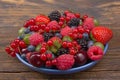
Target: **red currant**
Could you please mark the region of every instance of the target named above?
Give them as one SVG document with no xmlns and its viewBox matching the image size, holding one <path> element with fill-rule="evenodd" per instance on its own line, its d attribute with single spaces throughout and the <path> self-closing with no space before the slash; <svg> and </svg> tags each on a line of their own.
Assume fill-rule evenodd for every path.
<svg viewBox="0 0 120 80">
<path fill-rule="evenodd" d="M 58 27 L 54 26 L 53 25 L 52 30 L 56 31 L 58 29 L 56 28 Z"/>
<path fill-rule="evenodd" d="M 84 19 L 88 18 L 88 15 L 84 15 L 83 18 Z"/>
<path fill-rule="evenodd" d="M 66 17 L 66 18 L 67 23 L 70 19 L 70 17 Z"/>
<path fill-rule="evenodd" d="M 48 53 L 46 54 L 47 58 L 48 59 L 52 59 L 52 53 Z"/>
<path fill-rule="evenodd" d="M 62 45 L 65 49 L 67 46 L 67 42 L 63 42 Z"/>
<path fill-rule="evenodd" d="M 65 11 L 64 12 L 65 15 L 71 12 L 67 10 Z"/>
<path fill-rule="evenodd" d="M 45 31 L 48 32 L 50 31 L 50 28 L 49 27 L 45 27 Z"/>
<path fill-rule="evenodd" d="M 71 49 L 70 52 L 71 55 L 75 55 L 76 53 L 77 52 L 73 49 Z"/>
<path fill-rule="evenodd" d="M 53 44 L 53 41 L 49 41 L 46 43 L 50 46 L 54 45 Z"/>
<path fill-rule="evenodd" d="M 80 14 L 79 13 L 75 13 L 75 16 L 78 18 L 80 18 Z"/>
<path fill-rule="evenodd" d="M 70 42 L 68 42 L 67 45 L 69 48 L 73 47 L 72 43 Z"/>
<path fill-rule="evenodd" d="M 24 41 L 20 41 L 19 44 L 20 47 L 22 48 L 26 48 L 26 45 Z"/>
<path fill-rule="evenodd" d="M 44 30 L 46 26 L 45 24 L 42 24 L 41 27 L 42 30 Z"/>
<path fill-rule="evenodd" d="M 77 34 L 73 34 L 73 37 L 71 38 L 75 39 L 79 36 Z"/>
<path fill-rule="evenodd" d="M 13 48 L 14 49 L 18 47 L 15 43 L 11 43 L 10 45 L 12 49 Z"/>
<path fill-rule="evenodd" d="M 6 47 L 5 50 L 9 55 L 12 51 L 10 48 L 11 47 Z"/>
<path fill-rule="evenodd" d="M 60 20 L 62 22 L 64 22 L 65 18 L 64 20 L 64 17 L 61 17 Z"/>
<path fill-rule="evenodd" d="M 70 32 L 69 35 L 71 37 L 73 37 L 73 33 Z"/>
<path fill-rule="evenodd" d="M 46 52 L 46 48 L 44 47 L 42 47 L 40 51 L 41 53 L 45 53 Z"/>
<path fill-rule="evenodd" d="M 19 49 L 17 48 L 13 50 L 17 53 L 19 53 Z"/>
<path fill-rule="evenodd" d="M 82 33 L 81 35 L 80 33 L 78 37 L 81 39 L 83 37 Z"/>
<path fill-rule="evenodd" d="M 82 34 L 86 31 L 82 28 L 82 26 L 81 26 L 79 27 L 78 28 L 78 32 Z"/>
<path fill-rule="evenodd" d="M 77 45 L 77 49 L 80 50 L 81 48 L 81 46 L 79 45 Z"/>
<path fill-rule="evenodd" d="M 74 41 L 71 43 L 76 46 L 78 44 L 76 43 L 78 42 Z"/>
<path fill-rule="evenodd" d="M 52 65 L 56 65 L 57 64 L 57 60 L 55 59 L 53 60 L 52 61 Z"/>
<path fill-rule="evenodd" d="M 35 25 L 35 19 L 31 18 L 33 19 L 31 19 L 27 21 L 26 22 L 24 25 L 24 27 L 27 27 L 31 25 Z"/>
<path fill-rule="evenodd" d="M 78 32 L 77 28 L 76 30 L 75 28 L 73 31 L 73 34 L 77 34 Z"/>
<path fill-rule="evenodd" d="M 40 57 L 41 60 L 46 61 L 47 59 L 46 54 L 41 54 Z"/>
<path fill-rule="evenodd" d="M 19 39 L 15 39 L 14 42 L 17 46 L 18 45 L 20 41 Z"/>
<path fill-rule="evenodd" d="M 42 44 L 42 47 L 46 47 L 47 45 L 46 41 L 45 43 L 44 41 Z"/>
<path fill-rule="evenodd" d="M 58 24 L 61 26 L 64 24 L 61 20 Z"/>
<path fill-rule="evenodd" d="M 32 26 L 34 25 L 30 26 L 30 30 L 33 31 L 34 31 L 34 26 Z"/>
<path fill-rule="evenodd" d="M 13 57 L 16 57 L 16 55 L 15 51 L 13 51 L 9 54 Z"/>
<path fill-rule="evenodd" d="M 39 26 L 35 25 L 34 27 L 34 31 L 39 31 Z"/>
<path fill-rule="evenodd" d="M 89 34 L 91 32 L 89 31 L 91 30 L 87 29 L 84 31 L 87 32 Z"/>
<path fill-rule="evenodd" d="M 52 62 L 50 61 L 46 61 L 46 67 L 51 67 L 52 66 Z"/>
</svg>

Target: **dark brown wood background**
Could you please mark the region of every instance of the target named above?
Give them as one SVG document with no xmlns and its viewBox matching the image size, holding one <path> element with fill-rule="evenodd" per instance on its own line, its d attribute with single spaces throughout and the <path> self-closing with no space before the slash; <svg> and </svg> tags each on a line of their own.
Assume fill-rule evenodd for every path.
<svg viewBox="0 0 120 80">
<path fill-rule="evenodd" d="M 40 80 L 47 79 L 51 80 L 55 79 L 62 79 L 67 80 L 71 79 L 82 80 L 120 80 L 120 0 L 0 0 L 0 80 Z M 90 69 L 82 72 L 74 73 L 76 74 L 64 75 L 49 75 L 32 71 L 21 63 L 15 58 L 11 58 L 10 56 L 5 53 L 4 49 L 9 43 L 11 41 L 15 38 L 17 37 L 17 32 L 22 26 L 24 22 L 24 21 L 41 13 L 48 14 L 50 11 L 55 10 L 59 10 L 63 12 L 64 10 L 68 10 L 67 9 L 73 10 L 74 11 L 79 12 L 82 14 L 88 14 L 89 16 L 93 16 L 99 20 L 101 25 L 107 26 L 113 30 L 114 36 L 112 40 L 110 41 L 109 45 L 109 49 L 107 53 L 104 57 L 97 65 Z"/>
</svg>

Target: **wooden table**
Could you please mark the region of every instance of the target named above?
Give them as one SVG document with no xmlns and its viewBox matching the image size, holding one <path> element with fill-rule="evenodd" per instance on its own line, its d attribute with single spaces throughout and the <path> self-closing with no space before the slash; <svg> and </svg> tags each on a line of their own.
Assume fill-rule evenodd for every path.
<svg viewBox="0 0 120 80">
<path fill-rule="evenodd" d="M 68 79 L 85 80 L 120 80 L 120 0 L 0 0 L 0 80 L 40 80 L 47 79 L 51 80 L 56 79 L 61 79 L 70 80 Z M 23 25 L 24 21 L 41 13 L 43 13 L 48 14 L 50 11 L 55 10 L 59 10 L 61 11 L 68 10 L 68 9 L 72 10 L 76 12 L 80 12 L 82 14 L 88 14 L 89 16 L 93 16 L 99 20 L 101 25 L 107 26 L 113 30 L 114 35 L 113 39 L 109 42 L 109 49 L 107 53 L 104 57 L 97 65 L 90 69 L 82 72 L 74 73 L 76 74 L 64 75 L 49 75 L 32 71 L 32 70 L 25 66 L 21 63 L 15 58 L 11 58 L 10 56 L 5 53 L 4 49 L 9 43 L 11 41 L 18 36 L 17 32 Z"/>
</svg>

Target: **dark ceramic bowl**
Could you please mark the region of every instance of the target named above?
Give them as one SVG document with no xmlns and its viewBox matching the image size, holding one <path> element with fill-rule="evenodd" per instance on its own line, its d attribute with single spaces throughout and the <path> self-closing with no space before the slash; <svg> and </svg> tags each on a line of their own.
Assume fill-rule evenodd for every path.
<svg viewBox="0 0 120 80">
<path fill-rule="evenodd" d="M 17 58 L 24 64 L 33 70 L 39 72 L 50 74 L 68 74 L 82 71 L 86 70 L 92 67 L 97 63 L 99 62 L 97 61 L 93 61 L 88 63 L 84 65 L 79 67 L 75 67 L 67 70 L 62 70 L 52 69 L 44 68 L 40 68 L 33 66 L 23 59 L 21 57 L 19 54 L 16 54 Z M 104 55 L 105 55 L 108 48 L 108 44 L 106 44 L 104 51 Z"/>
</svg>

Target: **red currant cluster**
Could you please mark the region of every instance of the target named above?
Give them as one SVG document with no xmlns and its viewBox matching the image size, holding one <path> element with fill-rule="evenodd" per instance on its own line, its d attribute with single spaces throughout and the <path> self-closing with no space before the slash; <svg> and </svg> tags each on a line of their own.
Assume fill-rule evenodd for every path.
<svg viewBox="0 0 120 80">
<path fill-rule="evenodd" d="M 17 55 L 15 54 L 20 52 L 20 48 L 26 48 L 27 46 L 25 42 L 21 40 L 17 39 L 15 39 L 10 45 L 9 47 L 5 47 L 7 48 L 5 49 L 7 53 L 11 55 L 13 57 L 14 57 Z"/>
</svg>

